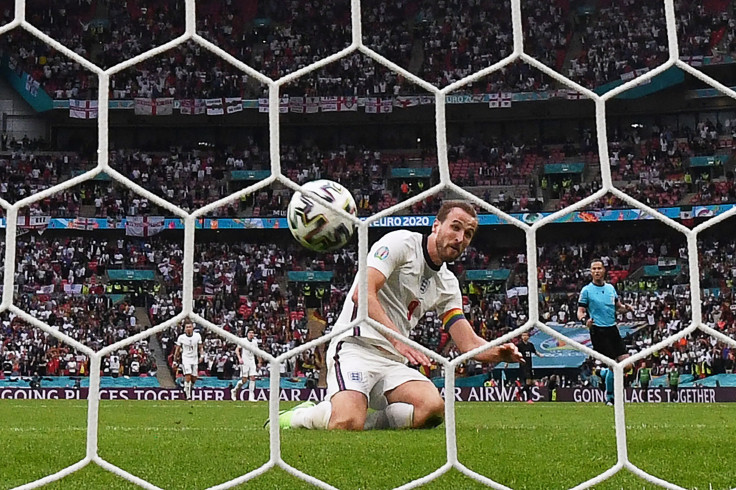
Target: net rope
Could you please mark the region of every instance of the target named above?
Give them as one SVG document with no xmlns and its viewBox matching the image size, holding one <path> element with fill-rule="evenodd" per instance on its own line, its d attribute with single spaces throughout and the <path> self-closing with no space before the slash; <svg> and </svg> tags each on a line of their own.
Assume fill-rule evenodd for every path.
<svg viewBox="0 0 736 490">
<path fill-rule="evenodd" d="M 537 328 L 611 367 L 615 374 L 615 425 L 617 461 L 611 468 L 573 488 L 588 488 L 609 478 L 624 469 L 655 485 L 671 489 L 683 488 L 652 475 L 635 466 L 628 458 L 624 403 L 623 369 L 698 329 L 736 348 L 736 341 L 703 323 L 700 299 L 697 241 L 701 232 L 735 215 L 736 207 L 690 229 L 613 187 L 607 144 L 606 101 L 676 66 L 735 100 L 736 92 L 679 59 L 673 0 L 664 0 L 669 59 L 662 65 L 601 95 L 574 82 L 523 52 L 523 40 L 521 0 L 510 0 L 513 31 L 513 53 L 493 65 L 440 89 L 395 64 L 363 44 L 360 0 L 351 0 L 352 42 L 347 48 L 276 80 L 263 75 L 196 33 L 196 0 L 185 0 L 185 33 L 175 39 L 104 70 L 42 32 L 26 21 L 26 0 L 16 0 L 14 21 L 0 28 L 0 35 L 14 28 L 23 29 L 98 76 L 98 159 L 95 168 L 12 204 L 0 198 L 7 220 L 3 292 L 0 313 L 8 311 L 88 356 L 90 360 L 90 384 L 88 396 L 86 454 L 83 459 L 57 472 L 18 487 L 22 489 L 36 488 L 69 475 L 93 463 L 143 488 L 154 489 L 158 487 L 101 458 L 98 453 L 100 367 L 103 356 L 175 325 L 187 317 L 228 341 L 241 346 L 268 361 L 270 369 L 269 417 L 276 421 L 279 411 L 280 363 L 329 340 L 359 323 L 367 322 L 388 335 L 397 336 L 395 332 L 368 318 L 366 302 L 360 304 L 357 318 L 351 324 L 275 357 L 252 346 L 193 312 L 193 276 L 195 223 L 208 212 L 277 182 L 293 190 L 302 189 L 282 174 L 280 162 L 279 91 L 282 86 L 356 51 L 369 57 L 434 95 L 437 150 L 440 184 L 363 220 L 350 217 L 358 227 L 359 292 L 364 298 L 368 289 L 365 281 L 369 225 L 442 191 L 450 191 L 522 230 L 525 235 L 529 291 L 538 291 L 536 234 L 539 229 L 572 211 L 580 209 L 609 193 L 683 234 L 687 240 L 692 315 L 690 324 L 679 332 L 618 363 L 559 333 L 539 320 L 539 300 L 536 294 L 529 294 L 529 320 L 523 325 L 485 346 L 463 354 L 450 361 L 414 341 L 401 339 L 445 367 L 445 393 L 454 393 L 456 367 L 482 351 L 505 342 L 532 328 Z M 181 313 L 160 324 L 96 351 L 36 319 L 13 304 L 18 209 L 95 177 L 101 172 L 184 220 L 183 308 Z M 268 87 L 269 95 L 268 125 L 271 175 L 264 180 L 189 213 L 140 186 L 109 166 L 108 153 L 109 81 L 112 75 L 188 41 L 196 43 Z M 602 186 L 597 192 L 530 225 L 503 212 L 453 183 L 450 177 L 447 153 L 445 97 L 449 94 L 518 60 L 526 63 L 593 101 L 595 105 L 595 117 Z M 414 488 L 437 478 L 453 468 L 476 481 L 496 489 L 509 488 L 468 468 L 458 460 L 454 396 L 447 396 L 445 404 L 446 463 L 432 473 L 398 487 L 402 489 Z M 277 466 L 294 476 L 321 488 L 330 489 L 334 487 L 293 467 L 282 459 L 279 424 L 270 424 L 270 460 L 249 473 L 211 488 L 225 489 L 247 482 Z M 334 208 L 317 196 L 317 200 Z"/>
</svg>

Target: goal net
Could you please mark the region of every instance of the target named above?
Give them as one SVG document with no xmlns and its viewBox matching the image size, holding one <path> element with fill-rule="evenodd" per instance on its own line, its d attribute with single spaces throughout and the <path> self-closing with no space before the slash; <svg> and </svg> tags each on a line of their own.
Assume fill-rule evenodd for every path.
<svg viewBox="0 0 736 490">
<path fill-rule="evenodd" d="M 512 50 L 508 55 L 489 66 L 440 88 L 416 75 L 370 48 L 364 41 L 360 0 L 351 1 L 352 41 L 348 47 L 307 66 L 275 79 L 269 78 L 196 32 L 196 0 L 185 0 L 185 32 L 180 37 L 104 70 L 44 33 L 28 21 L 28 2 L 16 0 L 13 22 L 0 27 L 0 35 L 15 29 L 23 29 L 52 47 L 96 76 L 98 88 L 98 159 L 95 167 L 59 184 L 12 203 L 0 198 L 7 219 L 3 293 L 0 312 L 10 312 L 90 358 L 90 385 L 88 401 L 86 456 L 75 464 L 20 488 L 34 488 L 62 478 L 92 463 L 112 472 L 144 488 L 157 487 L 101 458 L 98 453 L 101 360 L 110 353 L 176 325 L 187 317 L 228 341 L 250 350 L 243 340 L 193 311 L 193 284 L 194 240 L 197 221 L 216 209 L 276 183 L 295 191 L 301 187 L 286 177 L 281 167 L 280 130 L 280 92 L 286 86 L 348 56 L 360 53 L 431 94 L 435 112 L 436 148 L 439 184 L 362 220 L 357 218 L 360 295 L 366 295 L 366 260 L 368 249 L 368 230 L 372 223 L 407 209 L 432 195 L 443 193 L 461 197 L 519 229 L 526 239 L 528 291 L 539 291 L 537 246 L 539 230 L 571 212 L 582 209 L 607 195 L 612 195 L 682 234 L 687 243 L 692 319 L 682 330 L 618 363 L 563 335 L 540 321 L 539 296 L 530 293 L 528 321 L 485 347 L 449 360 L 412 340 L 405 341 L 444 367 L 446 392 L 454 393 L 456 368 L 483 350 L 508 341 L 526 331 L 535 328 L 610 366 L 615 374 L 615 423 L 617 463 L 596 476 L 580 484 L 578 488 L 592 487 L 622 470 L 627 470 L 654 484 L 669 488 L 680 487 L 641 470 L 628 459 L 624 400 L 624 369 L 697 330 L 736 348 L 736 341 L 703 323 L 698 263 L 698 237 L 707 229 L 735 215 L 736 210 L 732 209 L 691 229 L 628 195 L 614 186 L 610 161 L 606 117 L 607 102 L 626 91 L 648 82 L 672 67 L 676 67 L 735 100 L 734 91 L 683 61 L 680 56 L 673 0 L 664 0 L 668 57 L 663 64 L 600 95 L 556 71 L 526 52 L 521 0 L 511 0 Z M 96 351 L 35 318 L 14 304 L 17 224 L 20 209 L 93 178 L 103 172 L 122 185 L 184 221 L 183 311 L 163 323 Z M 188 212 L 135 183 L 109 164 L 109 116 L 111 77 L 141 61 L 161 55 L 168 50 L 187 42 L 194 43 L 238 69 L 267 88 L 271 171 L 270 176 L 234 194 Z M 453 182 L 448 161 L 447 121 L 447 96 L 519 61 L 526 64 L 594 103 L 597 150 L 601 171 L 601 188 L 584 199 L 531 223 L 519 220 Z M 414 488 L 431 481 L 452 469 L 493 488 L 507 487 L 466 467 L 458 458 L 455 401 L 451 395 L 445 402 L 446 463 L 430 474 L 405 484 L 402 488 Z M 270 460 L 259 468 L 216 487 L 229 488 L 257 478 L 271 468 L 278 467 L 297 477 L 322 488 L 332 488 L 329 484 L 293 467 L 282 459 L 279 424 L 270 424 Z M 279 413 L 280 363 L 327 342 L 344 330 L 338 330 L 277 356 L 259 350 L 257 354 L 270 364 L 270 386 L 269 417 L 276 421 Z M 388 335 L 394 335 L 390 330 L 368 318 L 366 303 L 360 303 L 357 319 L 347 329 L 360 322 L 370 322 Z"/>
</svg>

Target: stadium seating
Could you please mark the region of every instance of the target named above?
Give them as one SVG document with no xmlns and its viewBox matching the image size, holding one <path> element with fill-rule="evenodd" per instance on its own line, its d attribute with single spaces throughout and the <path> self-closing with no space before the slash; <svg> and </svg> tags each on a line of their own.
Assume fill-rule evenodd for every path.
<svg viewBox="0 0 736 490">
<path fill-rule="evenodd" d="M 130 264 L 157 270 L 156 281 L 161 285 L 151 291 L 148 314 L 153 325 L 180 312 L 182 245 L 163 239 L 100 240 L 87 235 L 61 241 L 51 238 L 19 239 L 16 281 L 20 288 L 15 304 L 95 349 L 136 332 L 129 321 L 135 310 L 130 303 L 109 301 L 104 279 L 105 270 Z M 223 243 L 202 242 L 196 244 L 194 269 L 195 311 L 239 336 L 254 328 L 264 350 L 276 355 L 307 340 L 306 311 L 314 302 L 313 290 L 308 292 L 303 285 L 285 280 L 287 270 L 326 270 L 334 273 L 327 299 L 318 303 L 329 328 L 336 317 L 356 269 L 355 249 L 316 257 L 295 246 L 258 245 L 245 242 Z M 638 342 L 657 342 L 689 321 L 686 260 L 678 243 L 665 239 L 652 241 L 586 244 L 565 242 L 543 247 L 539 258 L 541 294 L 540 314 L 544 320 L 564 323 L 573 319 L 579 285 L 585 283 L 587 266 L 591 258 L 604 256 L 609 262 L 609 281 L 616 283 L 624 301 L 633 303 L 636 311 L 629 320 L 650 325 L 626 341 L 636 351 Z M 509 290 L 526 285 L 526 271 L 522 250 L 506 249 L 490 250 L 479 244 L 471 247 L 454 266 L 461 279 L 466 270 L 497 268 L 510 269 L 509 279 L 496 283 L 462 282 L 466 315 L 477 332 L 491 341 L 524 323 L 527 312 L 526 297 L 507 294 Z M 31 328 L 4 312 L 2 319 L 0 358 L 5 379 L 29 378 L 36 373 L 53 378 L 54 385 L 68 383 L 68 371 L 73 360 L 76 376 L 88 376 L 85 356 L 74 353 L 40 330 Z M 733 268 L 724 266 L 736 249 L 736 241 L 703 243 L 703 288 L 725 290 L 734 288 Z M 698 333 L 667 354 L 670 363 L 679 358 L 683 371 L 703 377 L 714 361 L 709 348 L 717 348 L 725 361 L 731 353 Z M 207 331 L 202 331 L 207 349 L 201 373 L 227 383 L 238 375 L 234 371 L 234 346 Z M 146 340 L 117 352 L 122 372 L 113 383 L 116 387 L 127 374 L 135 385 L 154 382 L 143 378 L 157 370 Z M 457 355 L 437 317 L 429 314 L 415 329 L 413 338 L 448 356 Z M 718 296 L 708 296 L 703 304 L 705 322 L 729 335 L 736 335 L 736 319 Z M 641 278 L 642 266 L 657 264 L 657 257 L 674 255 L 681 266 L 679 275 Z M 314 376 L 315 352 L 310 352 L 284 366 L 286 376 Z M 160 342 L 170 361 L 179 327 L 159 334 Z M 81 283 L 94 294 L 75 294 L 64 287 Z M 137 376 L 129 370 L 134 358 L 138 363 Z M 30 271 L 46 271 L 43 277 Z M 109 370 L 109 358 L 105 359 L 105 368 Z M 682 356 L 692 350 L 694 357 Z"/>
<path fill-rule="evenodd" d="M 440 3 L 421 1 L 398 4 L 377 0 L 363 4 L 364 42 L 374 50 L 438 86 L 444 86 L 488 66 L 511 53 L 510 2 L 481 2 L 475 5 L 455 0 Z M 661 3 L 655 0 L 621 6 L 609 1 L 601 2 L 589 18 L 579 19 L 567 0 L 548 2 L 536 0 L 524 2 L 525 51 L 552 68 L 562 71 L 586 86 L 595 87 L 661 64 L 668 57 Z M 317 9 L 239 0 L 228 3 L 227 15 L 217 1 L 203 1 L 198 4 L 197 32 L 268 76 L 278 78 L 348 46 L 352 39 L 347 4 L 331 1 Z M 134 0 L 121 5 L 94 2 L 46 1 L 38 3 L 28 21 L 93 62 L 107 68 L 180 36 L 184 30 L 184 5 L 173 0 L 146 4 Z M 263 95 L 263 88 L 219 58 L 215 59 L 191 42 L 154 59 L 147 60 L 112 77 L 111 99 L 172 96 L 179 98 L 234 97 L 256 98 Z M 0 45 L 15 69 L 30 73 L 52 97 L 59 99 L 96 98 L 96 78 L 35 38 L 14 32 L 0 39 Z M 361 55 L 353 55 L 304 77 L 289 86 L 290 95 L 392 95 L 417 93 L 417 89 L 373 60 Z M 678 1 L 677 16 L 681 56 L 700 57 L 733 51 L 734 30 L 728 19 L 728 2 L 713 1 L 703 5 L 697 2 Z M 491 93 L 547 90 L 552 80 L 522 63 L 515 63 L 478 83 L 464 87 L 464 91 Z M 5 23 L 12 19 L 12 9 L 2 12 Z M 329 12 L 329 29 L 323 29 L 325 12 Z M 177 61 L 178 67 L 172 70 L 170 61 Z"/>
<path fill-rule="evenodd" d="M 158 323 L 181 311 L 183 247 L 164 238 L 147 241 L 83 236 L 61 239 L 29 234 L 18 239 L 16 281 L 19 288 L 16 304 L 96 349 L 137 331 L 130 298 L 113 300 L 103 278 L 110 267 L 133 267 L 154 273 L 157 288 L 146 308 L 151 323 Z M 324 315 L 333 321 L 355 270 L 354 250 L 318 261 L 296 249 L 241 243 L 216 246 L 198 243 L 194 277 L 196 312 L 242 336 L 249 327 L 257 330 L 265 350 L 276 354 L 305 340 L 306 298 L 284 278 L 286 270 L 329 270 L 335 273 Z M 509 2 L 414 1 L 399 4 L 380 0 L 363 2 L 364 40 L 369 47 L 441 87 L 498 61 L 512 50 Z M 602 0 L 583 25 L 567 0 L 524 1 L 524 51 L 558 70 L 569 69 L 574 79 L 589 86 L 601 85 L 660 64 L 667 56 L 661 15 L 646 15 L 662 8 L 658 0 L 624 3 Z M 580 162 L 593 169 L 598 164 L 591 130 L 573 141 L 545 141 L 467 136 L 450 141 L 448 152 L 452 180 L 506 212 L 553 211 L 578 201 L 600 188 L 599 176 L 583 174 L 556 189 L 543 185 L 545 164 Z M 327 1 L 323 9 L 238 0 L 228 2 L 198 1 L 197 32 L 269 76 L 278 78 L 349 45 L 351 24 L 344 2 Z M 625 132 L 611 147 L 614 180 L 619 188 L 652 207 L 736 202 L 733 179 L 726 171 L 709 178 L 688 173 L 687 158 L 717 154 L 732 158 L 734 121 L 724 126 L 705 120 L 690 128 L 655 127 L 646 135 Z M 149 5 L 137 0 L 119 4 L 41 0 L 27 20 L 94 62 L 106 68 L 172 39 L 184 31 L 182 3 L 168 0 Z M 325 147 L 288 142 L 281 148 L 283 174 L 300 184 L 320 177 L 340 181 L 354 193 L 362 217 L 383 210 L 437 183 L 437 158 L 431 151 L 405 148 Z M 161 151 L 117 147 L 108 154 L 111 167 L 188 212 L 253 184 L 239 172 L 266 172 L 270 164 L 267 146 L 250 138 L 231 149 L 178 148 Z M 111 99 L 169 96 L 179 98 L 218 96 L 259 97 L 264 88 L 192 42 L 112 76 Z M 57 152 L 43 141 L 4 139 L 0 151 L 0 195 L 11 203 L 63 181 L 97 162 L 84 152 Z M 96 78 L 22 30 L 1 37 L 0 44 L 11 68 L 29 73 L 54 99 L 96 98 Z M 57 217 L 100 217 L 116 221 L 128 216 L 164 214 L 164 210 L 102 176 L 35 203 L 20 214 Z M 350 86 L 349 95 L 405 94 L 418 89 L 363 55 L 354 55 L 315 72 L 288 86 L 291 95 L 340 95 Z M 483 337 L 494 338 L 523 323 L 527 308 L 524 298 L 506 296 L 509 289 L 526 284 L 525 267 L 516 262 L 517 250 L 493 259 L 511 270 L 509 282 L 466 297 L 468 314 Z M 682 0 L 676 10 L 682 56 L 707 56 L 734 45 L 733 25 L 727 17 L 728 1 L 713 0 L 702 3 Z M 542 310 L 552 318 L 569 320 L 575 301 L 563 298 L 585 279 L 585 261 L 602 250 L 587 250 L 572 261 L 560 261 L 561 249 L 550 248 L 540 258 L 540 282 L 546 296 Z M 58 343 L 4 312 L 2 356 L 10 371 L 29 377 Z M 673 286 L 672 278 L 653 278 L 642 287 L 632 275 L 653 257 L 638 251 L 625 258 L 620 245 L 611 246 L 610 279 L 635 301 L 648 306 L 647 294 Z M 209 213 L 216 217 L 284 217 L 290 191 L 276 185 Z M 462 90 L 489 93 L 546 90 L 554 82 L 520 62 Z M 713 253 L 702 260 L 714 273 L 703 281 L 718 288 L 733 287 L 733 277 L 721 269 L 726 259 Z M 437 319 L 429 316 L 415 334 L 427 344 L 442 350 L 446 341 Z M 671 328 L 670 321 L 688 321 L 688 312 L 657 305 L 656 336 Z M 139 344 L 120 355 L 124 372 L 135 355 L 148 372 L 154 369 L 147 346 Z M 457 264 L 458 271 L 489 266 L 491 251 L 473 250 Z M 207 373 L 221 353 L 232 350 L 208 335 Z M 436 197 L 414 204 L 411 214 L 434 214 L 440 200 Z M 390 173 L 397 168 L 421 169 L 426 177 L 401 180 Z M 588 209 L 610 209 L 627 205 L 608 195 Z M 709 322 L 721 322 L 716 301 L 708 304 Z M 176 328 L 160 337 L 169 355 Z M 14 12 L 6 8 L 2 19 L 9 22 Z M 62 358 L 53 374 L 65 371 Z M 71 292 L 83 285 L 87 296 Z M 329 14 L 329 30 L 320 27 Z M 659 325 L 664 312 L 673 316 Z M 733 329 L 729 318 L 722 328 Z"/>
</svg>

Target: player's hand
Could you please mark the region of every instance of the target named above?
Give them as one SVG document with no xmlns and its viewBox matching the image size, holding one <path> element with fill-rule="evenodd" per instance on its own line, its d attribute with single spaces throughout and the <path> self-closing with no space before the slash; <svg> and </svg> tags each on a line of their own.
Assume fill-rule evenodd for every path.
<svg viewBox="0 0 736 490">
<path fill-rule="evenodd" d="M 588 328 L 592 327 L 593 323 L 593 322 L 592 318 L 588 318 L 585 324 L 587 328 Z"/>
<path fill-rule="evenodd" d="M 522 355 L 519 351 L 516 345 L 512 343 L 507 343 L 496 347 L 495 349 L 495 353 L 498 359 L 497 362 L 516 363 L 526 363 Z"/>
<path fill-rule="evenodd" d="M 426 355 L 402 342 L 396 339 L 392 339 L 392 343 L 398 352 L 407 359 L 410 364 L 417 365 L 422 365 L 428 367 L 431 365 L 431 361 Z"/>
</svg>

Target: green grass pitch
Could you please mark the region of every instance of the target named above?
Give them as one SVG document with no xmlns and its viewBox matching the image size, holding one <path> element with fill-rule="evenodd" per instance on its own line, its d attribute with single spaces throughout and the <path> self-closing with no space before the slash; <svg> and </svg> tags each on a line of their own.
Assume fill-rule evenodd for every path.
<svg viewBox="0 0 736 490">
<path fill-rule="evenodd" d="M 269 460 L 268 431 L 261 428 L 268 411 L 267 403 L 101 401 L 99 424 L 99 455 L 107 461 L 162 488 L 179 489 L 205 488 L 245 474 Z M 546 403 L 457 403 L 458 458 L 465 466 L 512 488 L 545 489 L 573 487 L 616 464 L 616 448 L 612 408 L 598 404 Z M 626 407 L 630 460 L 644 470 L 688 489 L 720 489 L 736 487 L 736 452 L 733 445 L 736 432 L 736 404 L 633 404 Z M 444 425 L 437 429 L 420 431 L 380 431 L 353 433 L 292 430 L 282 432 L 282 455 L 288 463 L 341 489 L 380 489 L 396 487 L 433 471 L 446 462 Z M 1 400 L 0 405 L 0 488 L 13 488 L 59 470 L 83 458 L 86 440 L 86 401 L 49 401 Z M 44 487 L 54 489 L 121 489 L 139 488 L 91 463 L 77 473 Z M 279 469 L 274 469 L 241 487 L 277 489 L 314 488 Z M 486 487 L 452 470 L 424 488 L 437 489 L 469 489 Z M 658 488 L 623 470 L 596 488 L 607 489 Z"/>
</svg>

